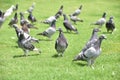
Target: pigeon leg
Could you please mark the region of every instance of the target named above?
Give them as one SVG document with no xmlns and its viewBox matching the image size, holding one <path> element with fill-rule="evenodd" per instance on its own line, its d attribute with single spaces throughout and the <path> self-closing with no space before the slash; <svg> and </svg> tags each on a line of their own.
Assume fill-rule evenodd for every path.
<svg viewBox="0 0 120 80">
<path fill-rule="evenodd" d="M 60 55 L 60 53 L 58 53 L 58 58 Z"/>
<path fill-rule="evenodd" d="M 90 66 L 91 64 L 91 60 L 86 61 L 89 63 L 86 65 Z"/>
<path fill-rule="evenodd" d="M 24 56 L 28 56 L 28 52 L 30 52 L 28 50 L 24 50 Z"/>
<path fill-rule="evenodd" d="M 62 53 L 61 55 L 63 58 L 64 54 L 64 53 Z"/>
</svg>

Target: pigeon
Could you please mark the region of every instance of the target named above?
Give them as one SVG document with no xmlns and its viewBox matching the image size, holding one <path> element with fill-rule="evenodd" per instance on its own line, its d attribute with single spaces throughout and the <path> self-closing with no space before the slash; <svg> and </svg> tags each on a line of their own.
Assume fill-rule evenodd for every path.
<svg viewBox="0 0 120 80">
<path fill-rule="evenodd" d="M 82 8 L 82 5 L 80 5 L 80 7 L 76 10 L 75 10 L 73 14 L 70 15 L 74 16 L 78 16 L 81 12 Z"/>
<path fill-rule="evenodd" d="M 11 26 L 14 24 L 17 24 L 18 22 L 17 14 L 16 12 L 13 18 L 12 18 L 8 25 Z"/>
<path fill-rule="evenodd" d="M 24 56 L 27 56 L 29 51 L 38 51 L 36 52 L 41 53 L 41 51 L 32 44 L 29 40 L 30 39 L 26 39 L 24 36 L 24 31 L 23 33 L 21 30 L 20 35 L 18 39 L 18 45 L 24 52 Z"/>
<path fill-rule="evenodd" d="M 109 21 L 106 22 L 106 26 L 107 32 L 110 32 L 111 30 L 111 34 L 115 29 L 115 26 L 112 15 L 109 20 Z"/>
<path fill-rule="evenodd" d="M 80 60 L 85 61 L 87 61 L 88 65 L 89 66 L 93 67 L 94 62 L 97 57 L 101 54 L 101 44 L 103 39 L 106 39 L 106 36 L 105 35 L 101 35 L 101 37 L 100 35 L 96 42 L 92 43 L 94 44 L 88 47 L 87 48 L 86 50 L 82 51 L 76 56 L 75 57 L 73 60 L 74 61 Z"/>
<path fill-rule="evenodd" d="M 102 18 L 101 18 L 97 21 L 96 22 L 91 24 L 92 25 L 99 25 L 99 29 L 100 28 L 106 23 L 106 12 L 104 12 Z"/>
<path fill-rule="evenodd" d="M 66 15 L 67 14 L 63 14 L 64 18 L 64 20 L 63 24 L 67 31 L 68 32 L 69 31 L 73 31 L 77 33 L 78 33 L 77 29 L 70 23 Z"/>
<path fill-rule="evenodd" d="M 37 21 L 35 17 L 31 14 L 33 13 L 29 13 L 28 18 L 28 20 L 32 22 L 32 23 Z"/>
<path fill-rule="evenodd" d="M 32 13 L 34 9 L 35 5 L 35 3 L 33 3 L 29 8 L 30 9 L 26 9 L 28 10 L 24 13 Z"/>
<path fill-rule="evenodd" d="M 3 13 L 0 9 L 0 28 L 1 28 L 6 18 L 4 16 L 4 11 Z"/>
<path fill-rule="evenodd" d="M 56 22 L 59 17 L 59 14 L 58 14 L 54 16 L 51 16 L 45 20 L 40 22 L 46 24 L 52 25 L 50 24 L 55 20 Z"/>
<path fill-rule="evenodd" d="M 68 43 L 66 38 L 65 37 L 61 28 L 57 29 L 59 30 L 59 36 L 56 41 L 55 46 L 55 48 L 58 53 L 58 55 L 59 55 L 63 56 L 64 54 L 64 52 L 68 46 Z M 61 54 L 60 55 L 60 53 L 61 53 Z"/>
<path fill-rule="evenodd" d="M 56 23 L 55 25 L 56 21 L 54 20 L 51 25 L 51 26 L 41 33 L 36 34 L 38 35 L 42 35 L 48 37 L 50 40 L 51 38 L 51 37 L 56 31 Z"/>
<path fill-rule="evenodd" d="M 92 32 L 92 34 L 90 38 L 83 49 L 81 50 L 83 51 L 87 50 L 86 49 L 94 44 L 94 42 L 96 42 L 98 38 L 98 34 L 96 33 L 100 32 L 99 28 L 94 28 Z"/>
<path fill-rule="evenodd" d="M 74 22 L 75 25 L 76 23 L 77 22 L 83 22 L 83 20 L 82 20 L 76 16 L 68 15 L 70 16 L 70 20 Z"/>
<path fill-rule="evenodd" d="M 55 16 L 59 14 L 60 15 L 64 14 L 63 13 L 63 6 L 62 4 L 59 10 L 55 15 Z"/>
<path fill-rule="evenodd" d="M 29 41 L 34 43 L 35 42 L 39 43 L 39 40 L 35 38 L 24 32 L 24 38 L 29 40 Z M 20 32 L 23 32 L 23 30 L 19 28 L 17 24 L 13 24 L 13 28 L 15 29 L 17 37 L 18 39 L 20 36 Z"/>
</svg>

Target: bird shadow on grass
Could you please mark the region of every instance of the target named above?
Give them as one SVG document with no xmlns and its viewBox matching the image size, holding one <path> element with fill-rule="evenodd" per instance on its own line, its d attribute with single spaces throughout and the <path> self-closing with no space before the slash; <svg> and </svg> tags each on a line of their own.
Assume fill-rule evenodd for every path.
<svg viewBox="0 0 120 80">
<path fill-rule="evenodd" d="M 112 34 L 112 32 L 102 32 L 102 34 Z"/>
<path fill-rule="evenodd" d="M 59 54 L 55 54 L 51 57 L 56 58 L 60 57 L 57 55 Z"/>
<path fill-rule="evenodd" d="M 65 32 L 65 31 L 62 33 L 69 34 L 78 34 L 80 33 L 69 32 Z"/>
<path fill-rule="evenodd" d="M 39 39 L 39 41 L 52 41 L 52 39 Z"/>
<path fill-rule="evenodd" d="M 13 58 L 17 58 L 24 57 L 34 56 L 38 56 L 40 54 L 33 54 L 29 55 L 26 55 L 28 56 L 22 55 L 17 55 L 13 56 Z"/>
<path fill-rule="evenodd" d="M 87 64 L 78 62 L 76 63 L 75 61 L 75 65 L 76 64 L 79 66 L 87 66 L 85 65 Z"/>
<path fill-rule="evenodd" d="M 56 58 L 64 57 L 61 55 L 55 54 L 51 57 Z"/>
</svg>

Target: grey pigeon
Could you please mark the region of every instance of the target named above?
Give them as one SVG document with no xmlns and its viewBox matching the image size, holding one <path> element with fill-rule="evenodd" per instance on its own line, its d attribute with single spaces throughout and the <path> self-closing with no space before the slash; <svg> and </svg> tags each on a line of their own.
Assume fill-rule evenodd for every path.
<svg viewBox="0 0 120 80">
<path fill-rule="evenodd" d="M 101 18 L 94 23 L 91 24 L 93 25 L 99 25 L 99 28 L 103 26 L 106 22 L 106 13 L 104 11 L 102 18 Z"/>
<path fill-rule="evenodd" d="M 26 9 L 28 10 L 24 13 L 32 13 L 34 9 L 35 5 L 35 3 L 33 3 L 29 8 L 30 9 Z"/>
<path fill-rule="evenodd" d="M 82 51 L 76 56 L 75 57 L 73 60 L 74 61 L 80 60 L 85 61 L 87 61 L 89 66 L 92 66 L 93 67 L 94 62 L 97 57 L 101 54 L 101 44 L 103 39 L 106 39 L 106 36 L 105 35 L 101 35 L 97 40 L 98 41 L 94 42 L 92 46 L 88 47 L 87 48 L 86 50 Z"/>
<path fill-rule="evenodd" d="M 41 53 L 41 51 L 34 46 L 29 40 L 24 37 L 24 34 L 21 30 L 20 35 L 18 39 L 18 46 L 24 51 L 24 55 L 27 56 L 29 51 L 38 51 L 36 52 Z"/>
<path fill-rule="evenodd" d="M 50 24 L 55 20 L 56 22 L 59 17 L 59 14 L 58 14 L 54 16 L 51 16 L 45 20 L 40 22 L 46 24 L 52 25 Z"/>
<path fill-rule="evenodd" d="M 0 28 L 1 28 L 5 20 L 4 14 L 5 13 L 0 10 Z"/>
<path fill-rule="evenodd" d="M 8 25 L 11 26 L 14 24 L 17 24 L 18 23 L 18 19 L 17 14 L 16 12 L 13 18 L 12 18 Z"/>
<path fill-rule="evenodd" d="M 51 39 L 51 37 L 56 31 L 56 24 L 54 23 L 56 23 L 55 19 L 51 24 L 49 28 L 48 28 L 44 31 L 41 33 L 36 34 L 38 35 L 42 35 L 47 37 Z"/>
<path fill-rule="evenodd" d="M 59 30 L 59 36 L 56 41 L 55 46 L 55 48 L 58 53 L 58 55 L 59 55 L 63 56 L 64 54 L 64 52 L 68 46 L 68 43 L 66 38 L 65 37 L 61 28 L 57 29 Z M 60 55 L 60 53 L 61 53 L 61 54 Z"/>
<path fill-rule="evenodd" d="M 106 26 L 107 32 L 110 32 L 111 30 L 111 34 L 115 29 L 115 26 L 112 15 L 109 20 L 109 21 L 106 22 Z"/>
<path fill-rule="evenodd" d="M 82 5 L 80 5 L 80 6 L 77 10 L 73 11 L 75 12 L 70 15 L 74 16 L 78 16 L 81 12 L 82 8 Z"/>
<path fill-rule="evenodd" d="M 77 33 L 78 33 L 77 29 L 71 24 L 66 15 L 67 14 L 63 14 L 64 18 L 64 20 L 63 24 L 67 31 L 68 32 L 69 31 L 73 31 Z"/>
<path fill-rule="evenodd" d="M 63 6 L 62 4 L 59 10 L 55 15 L 55 16 L 59 14 L 60 15 L 64 14 L 63 13 Z"/>
<path fill-rule="evenodd" d="M 37 21 L 35 17 L 31 14 L 33 13 L 29 13 L 28 18 L 28 20 L 32 22 L 32 23 Z"/>
<path fill-rule="evenodd" d="M 98 37 L 98 32 L 99 32 L 101 31 L 97 28 L 94 28 L 92 32 L 92 34 L 90 38 L 83 49 L 81 50 L 84 51 L 89 47 L 91 46 L 97 41 Z"/>
<path fill-rule="evenodd" d="M 84 21 L 76 16 L 68 15 L 70 16 L 70 20 L 74 22 L 75 25 L 76 23 L 77 22 L 82 22 Z"/>
</svg>

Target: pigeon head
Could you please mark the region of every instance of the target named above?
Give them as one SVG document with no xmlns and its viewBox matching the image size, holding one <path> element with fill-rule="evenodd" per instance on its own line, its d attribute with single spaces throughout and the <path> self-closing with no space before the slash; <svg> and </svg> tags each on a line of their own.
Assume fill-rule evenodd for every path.
<svg viewBox="0 0 120 80">
<path fill-rule="evenodd" d="M 102 17 L 105 18 L 106 18 L 106 12 L 104 12 Z"/>
<path fill-rule="evenodd" d="M 73 30 L 77 33 L 75 34 L 79 34 L 78 30 L 76 29 Z"/>
<path fill-rule="evenodd" d="M 100 29 L 99 28 L 95 28 L 94 27 L 93 32 L 100 32 Z"/>
<path fill-rule="evenodd" d="M 63 31 L 61 27 L 59 27 L 57 31 L 62 32 L 63 32 Z"/>
<path fill-rule="evenodd" d="M 98 38 L 102 40 L 104 39 L 106 39 L 108 38 L 104 35 L 102 35 Z"/>
<path fill-rule="evenodd" d="M 23 13 L 22 12 L 18 13 L 21 15 L 19 16 L 23 16 Z"/>
<path fill-rule="evenodd" d="M 68 19 L 66 15 L 67 14 L 63 14 L 64 20 L 68 20 Z"/>
</svg>

